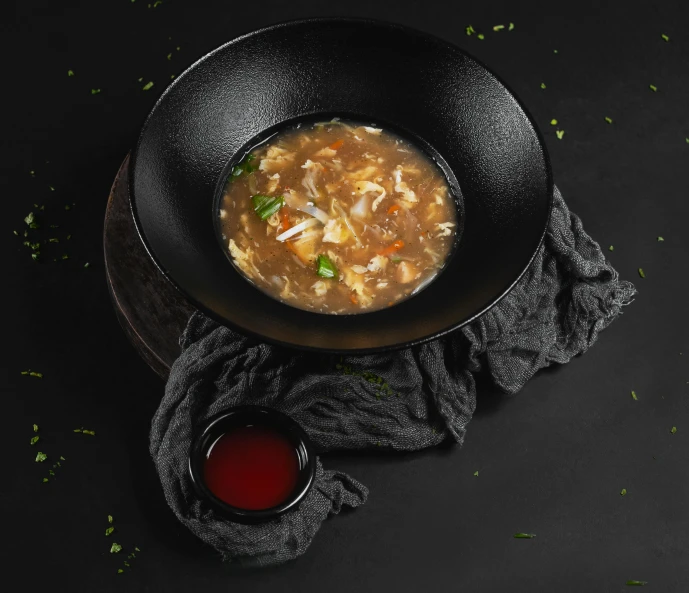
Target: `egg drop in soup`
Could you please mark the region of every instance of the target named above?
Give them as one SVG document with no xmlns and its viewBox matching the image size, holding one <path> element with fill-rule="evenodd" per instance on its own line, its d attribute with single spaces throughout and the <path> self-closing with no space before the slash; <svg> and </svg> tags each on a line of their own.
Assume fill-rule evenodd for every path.
<svg viewBox="0 0 689 593">
<path fill-rule="evenodd" d="M 222 196 L 219 210 L 221 232 L 233 263 L 249 281 L 269 295 L 292 306 L 321 313 L 340 314 L 362 313 L 389 307 L 425 288 L 440 271 L 454 244 L 458 221 L 454 197 L 444 174 L 438 165 L 410 142 L 382 128 L 348 121 L 334 121 L 295 126 L 275 135 L 246 155 L 232 170 Z"/>
</svg>

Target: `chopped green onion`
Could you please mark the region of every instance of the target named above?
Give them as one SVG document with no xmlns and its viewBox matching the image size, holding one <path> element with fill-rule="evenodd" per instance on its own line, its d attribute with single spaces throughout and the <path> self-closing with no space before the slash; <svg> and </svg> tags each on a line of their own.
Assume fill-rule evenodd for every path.
<svg viewBox="0 0 689 593">
<path fill-rule="evenodd" d="M 558 123 L 556 119 L 552 119 L 551 118 L 550 125 L 554 126 Z"/>
<path fill-rule="evenodd" d="M 47 478 L 43 478 L 42 482 L 45 483 L 49 481 L 49 479 Z"/>
<path fill-rule="evenodd" d="M 514 23 L 510 22 L 509 25 L 508 30 L 510 31 L 514 30 L 515 27 Z"/>
<path fill-rule="evenodd" d="M 112 534 L 113 533 L 115 528 L 111 526 L 105 530 L 105 535 L 106 537 Z"/>
<path fill-rule="evenodd" d="M 98 89 L 91 89 L 91 94 L 94 95 L 101 93 L 101 89 L 100 88 Z"/>
<path fill-rule="evenodd" d="M 662 236 L 658 236 L 657 239 L 658 242 L 664 242 L 664 238 Z"/>
<path fill-rule="evenodd" d="M 624 496 L 628 493 L 627 492 L 626 488 L 624 488 L 620 491 L 620 495 L 623 496 Z"/>
<path fill-rule="evenodd" d="M 317 275 L 324 278 L 338 278 L 338 271 L 336 267 L 332 261 L 325 255 L 320 254 L 322 255 L 318 255 L 317 262 Z"/>
<path fill-rule="evenodd" d="M 466 27 L 466 34 L 470 36 L 471 35 L 476 32 L 475 31 L 473 27 L 473 26 L 470 25 Z"/>
<path fill-rule="evenodd" d="M 479 476 L 479 472 L 478 470 L 474 472 L 473 475 L 473 476 L 477 477 Z"/>
<path fill-rule="evenodd" d="M 44 453 L 39 451 L 37 454 L 35 461 L 38 462 L 43 462 L 47 459 L 47 455 Z"/>
<path fill-rule="evenodd" d="M 38 428 L 39 429 L 37 424 L 33 424 L 33 430 L 34 432 L 38 432 Z"/>
<path fill-rule="evenodd" d="M 254 210 L 261 220 L 265 220 L 280 210 L 284 204 L 284 198 L 281 196 L 268 196 L 259 194 L 251 197 L 252 202 L 254 206 Z"/>
<path fill-rule="evenodd" d="M 40 438 L 38 435 L 31 437 L 30 444 L 33 445 L 37 443 Z"/>
<path fill-rule="evenodd" d="M 608 249 L 610 250 L 608 251 L 614 251 L 614 246 L 612 245 L 610 245 Z"/>
<path fill-rule="evenodd" d="M 558 54 L 558 50 L 556 49 L 554 49 L 553 52 L 554 54 Z"/>
<path fill-rule="evenodd" d="M 557 130 L 556 133 L 557 138 L 561 140 L 563 137 L 565 132 L 562 130 Z"/>
<path fill-rule="evenodd" d="M 108 523 L 111 524 L 113 523 L 113 517 L 110 515 L 108 515 Z"/>
<path fill-rule="evenodd" d="M 540 85 L 541 90 L 542 89 L 546 89 L 546 87 L 545 83 L 542 82 Z"/>
<path fill-rule="evenodd" d="M 638 401 L 638 399 L 637 395 L 633 389 L 631 392 L 631 396 L 634 401 Z"/>
<path fill-rule="evenodd" d="M 66 459 L 62 456 L 60 456 L 60 460 L 61 460 L 65 461 Z"/>
<path fill-rule="evenodd" d="M 144 85 L 142 89 L 142 90 L 146 91 L 151 89 L 154 85 L 155 84 L 151 81 Z"/>
<path fill-rule="evenodd" d="M 134 548 L 136 552 L 140 552 L 141 550 L 137 547 Z"/>
<path fill-rule="evenodd" d="M 390 259 L 393 263 L 398 263 L 402 261 L 400 257 L 396 256 L 391 256 Z"/>
<path fill-rule="evenodd" d="M 74 75 L 74 74 L 73 70 L 69 69 L 71 70 L 68 70 L 68 77 L 73 77 Z"/>
<path fill-rule="evenodd" d="M 123 569 L 119 568 L 117 571 L 118 574 L 122 574 L 124 572 Z M 132 0 L 133 3 L 136 0 Z"/>
<path fill-rule="evenodd" d="M 140 77 L 138 80 L 138 82 L 142 82 L 143 81 L 143 77 Z"/>
<path fill-rule="evenodd" d="M 661 34 L 661 38 L 666 42 L 668 42 L 670 38 L 665 34 Z"/>
<path fill-rule="evenodd" d="M 638 268 L 638 273 L 641 278 L 645 278 L 645 274 L 643 269 L 642 268 Z"/>
<path fill-rule="evenodd" d="M 655 85 L 651 84 L 649 86 L 650 90 L 654 91 L 652 92 L 657 92 L 657 87 Z"/>
<path fill-rule="evenodd" d="M 231 175 L 233 177 L 237 177 L 244 173 L 250 174 L 257 169 L 250 163 L 255 159 L 255 155 L 249 154 L 238 164 L 233 168 Z"/>
<path fill-rule="evenodd" d="M 84 268 L 89 268 L 90 264 L 91 263 L 87 262 L 84 264 Z"/>
<path fill-rule="evenodd" d="M 502 30 L 506 27 L 503 25 L 495 25 L 497 26 L 493 26 L 493 30 L 497 32 L 498 31 Z"/>
<path fill-rule="evenodd" d="M 536 537 L 536 535 L 535 534 L 525 533 L 515 533 L 513 537 L 519 539 L 531 539 Z"/>
<path fill-rule="evenodd" d="M 647 581 L 633 580 L 628 580 L 626 583 L 627 586 L 645 586 L 647 583 Z"/>
<path fill-rule="evenodd" d="M 170 60 L 171 60 L 172 56 L 172 53 L 170 53 L 167 55 L 167 59 Z"/>
<path fill-rule="evenodd" d="M 122 546 L 120 544 L 113 542 L 112 547 L 111 545 L 110 553 L 118 553 L 122 550 Z"/>
<path fill-rule="evenodd" d="M 677 431 L 677 427 L 675 426 L 673 426 L 670 431 L 671 434 L 675 434 Z"/>
<path fill-rule="evenodd" d="M 180 45 L 179 47 L 178 45 L 176 48 L 177 51 L 180 51 L 181 49 Z"/>
<path fill-rule="evenodd" d="M 610 124 L 614 121 L 611 118 L 606 116 L 605 119 L 605 121 L 609 124 Z"/>
<path fill-rule="evenodd" d="M 477 36 L 479 40 L 484 40 L 485 38 L 485 36 L 481 33 L 480 32 Z"/>
</svg>

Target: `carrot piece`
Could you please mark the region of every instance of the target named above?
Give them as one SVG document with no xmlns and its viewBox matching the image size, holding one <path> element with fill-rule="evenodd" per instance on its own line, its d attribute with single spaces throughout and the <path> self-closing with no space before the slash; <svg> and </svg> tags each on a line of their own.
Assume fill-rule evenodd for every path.
<svg viewBox="0 0 689 593">
<path fill-rule="evenodd" d="M 352 303 L 353 304 L 358 304 L 358 302 L 355 295 L 352 293 L 350 293 L 350 300 Z"/>
<path fill-rule="evenodd" d="M 282 216 L 281 223 L 282 230 L 283 232 L 289 229 L 291 226 L 289 222 L 289 217 L 287 212 L 283 210 Z"/>
<path fill-rule="evenodd" d="M 390 245 L 382 250 L 378 252 L 378 255 L 387 256 L 392 254 L 398 251 L 404 247 L 404 240 L 396 240 Z"/>
<path fill-rule="evenodd" d="M 343 146 L 345 140 L 339 139 L 336 141 L 328 147 L 334 150 L 337 150 Z"/>
<path fill-rule="evenodd" d="M 398 204 L 394 204 L 388 209 L 387 214 L 391 215 L 392 214 L 400 209 L 400 207 Z"/>
</svg>

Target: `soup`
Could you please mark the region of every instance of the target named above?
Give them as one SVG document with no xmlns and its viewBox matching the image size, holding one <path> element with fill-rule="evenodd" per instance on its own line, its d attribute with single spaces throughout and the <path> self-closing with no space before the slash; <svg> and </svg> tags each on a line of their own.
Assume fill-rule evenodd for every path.
<svg viewBox="0 0 689 593">
<path fill-rule="evenodd" d="M 406 140 L 382 128 L 337 120 L 292 127 L 254 149 L 231 172 L 220 203 L 220 228 L 234 265 L 253 283 L 274 298 L 303 309 L 332 314 L 358 313 L 389 307 L 421 290 L 438 274 L 450 252 L 457 230 L 457 209 L 448 182 L 438 165 Z"/>
</svg>

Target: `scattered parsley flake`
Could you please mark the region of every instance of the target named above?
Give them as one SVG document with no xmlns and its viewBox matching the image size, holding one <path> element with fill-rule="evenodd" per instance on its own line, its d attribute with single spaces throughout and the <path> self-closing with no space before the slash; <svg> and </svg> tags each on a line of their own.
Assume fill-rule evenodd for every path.
<svg viewBox="0 0 689 593">
<path fill-rule="evenodd" d="M 129 567 L 130 567 L 130 565 L 127 561 L 123 561 L 124 566 Z"/>
<path fill-rule="evenodd" d="M 658 236 L 657 239 L 658 242 L 664 242 L 664 238 L 662 236 Z"/>
<path fill-rule="evenodd" d="M 110 524 L 114 523 L 113 522 L 113 517 L 110 515 L 107 516 L 108 522 Z"/>
<path fill-rule="evenodd" d="M 49 238 L 49 243 L 58 243 L 59 241 L 59 239 L 57 238 Z"/>
<path fill-rule="evenodd" d="M 43 378 L 43 374 L 38 372 L 32 371 L 30 369 L 26 371 L 21 371 L 21 375 L 27 375 L 33 377 L 39 378 Z"/>
<path fill-rule="evenodd" d="M 122 546 L 120 544 L 113 542 L 112 547 L 111 545 L 110 553 L 118 553 L 122 550 Z"/>
<path fill-rule="evenodd" d="M 652 92 L 657 92 L 657 87 L 655 85 L 651 84 L 649 86 L 650 90 L 654 91 Z"/>
<path fill-rule="evenodd" d="M 50 468 L 49 473 L 51 476 L 55 476 L 55 474 L 53 470 L 51 469 Z"/>
<path fill-rule="evenodd" d="M 686 137 L 685 140 L 686 143 L 689 144 L 689 137 Z"/>
<path fill-rule="evenodd" d="M 64 206 L 64 209 L 68 211 L 71 209 L 70 204 L 69 206 L 68 204 Z"/>
<path fill-rule="evenodd" d="M 142 82 L 143 81 L 143 77 L 140 77 L 138 80 L 138 82 Z"/>
<path fill-rule="evenodd" d="M 470 36 L 476 32 L 472 25 L 470 25 L 466 27 L 466 35 Z"/>
<path fill-rule="evenodd" d="M 133 548 L 136 550 L 134 551 L 141 552 L 141 550 L 137 547 Z"/>
<path fill-rule="evenodd" d="M 620 495 L 623 496 L 624 496 L 628 493 L 627 492 L 626 488 L 624 488 L 620 491 Z"/>
<path fill-rule="evenodd" d="M 485 38 L 485 36 L 481 33 L 480 32 L 477 36 L 479 40 L 484 40 Z"/>
<path fill-rule="evenodd" d="M 673 426 L 670 431 L 671 434 L 675 434 L 677 431 L 677 427 L 675 426 Z"/>
<path fill-rule="evenodd" d="M 614 121 L 611 118 L 606 116 L 605 119 L 605 121 L 609 124 L 610 124 Z"/>
<path fill-rule="evenodd" d="M 90 264 L 91 263 L 87 262 L 84 264 L 84 268 L 89 268 Z"/>
<path fill-rule="evenodd" d="M 82 432 L 83 429 L 81 428 L 79 429 L 74 429 L 73 432 L 78 433 Z"/>
<path fill-rule="evenodd" d="M 614 246 L 612 245 L 610 245 L 608 249 L 610 251 L 614 251 Z"/>
<path fill-rule="evenodd" d="M 506 27 L 503 25 L 495 25 L 497 26 L 493 26 L 493 31 L 500 31 L 504 29 Z"/>
<path fill-rule="evenodd" d="M 73 70 L 69 69 L 67 73 L 68 77 L 73 77 L 75 75 Z"/>
<path fill-rule="evenodd" d="M 508 30 L 510 31 L 514 30 L 515 27 L 514 23 L 510 22 L 509 25 Z"/>
<path fill-rule="evenodd" d="M 637 395 L 633 389 L 631 392 L 631 396 L 634 401 L 638 401 L 638 399 Z"/>
<path fill-rule="evenodd" d="M 36 436 L 33 436 L 30 440 L 30 444 L 33 445 L 37 443 L 40 438 L 37 434 Z"/>
<path fill-rule="evenodd" d="M 645 586 L 647 583 L 647 581 L 633 580 L 628 580 L 626 583 L 627 586 Z"/>
<path fill-rule="evenodd" d="M 35 261 L 39 260 L 40 252 L 35 252 L 31 254 L 32 259 Z"/>
<path fill-rule="evenodd" d="M 122 574 L 124 572 L 123 569 L 122 570 L 121 568 L 117 570 L 118 575 L 119 574 Z M 132 0 L 133 3 L 136 0 Z"/>
<path fill-rule="evenodd" d="M 44 462 L 48 458 L 46 454 L 40 451 L 39 451 L 36 456 L 35 461 L 38 462 Z"/>
<path fill-rule="evenodd" d="M 61 257 L 62 260 L 66 260 L 70 258 L 69 257 L 67 254 L 63 254 Z"/>
<path fill-rule="evenodd" d="M 645 278 L 645 274 L 643 269 L 642 268 L 638 268 L 638 273 L 641 278 Z"/>
<path fill-rule="evenodd" d="M 176 51 L 180 51 L 181 49 L 180 45 L 179 47 L 178 45 L 176 48 Z"/>
<path fill-rule="evenodd" d="M 479 472 L 478 470 L 474 472 L 473 475 L 473 476 L 477 477 L 479 476 Z"/>
<path fill-rule="evenodd" d="M 665 34 L 661 34 L 661 38 L 666 42 L 668 42 L 670 38 L 669 37 L 669 36 Z"/>
<path fill-rule="evenodd" d="M 172 74 L 170 78 L 171 80 L 175 78 L 175 77 L 174 73 L 173 76 Z"/>
<path fill-rule="evenodd" d="M 545 83 L 542 82 L 540 85 L 541 90 L 542 89 L 546 89 L 546 87 Z"/>
<path fill-rule="evenodd" d="M 97 435 L 96 434 L 94 430 L 81 429 L 81 431 L 83 434 L 87 434 L 93 436 Z"/>
<path fill-rule="evenodd" d="M 558 54 L 558 50 L 556 49 L 554 49 L 553 52 L 554 54 Z"/>
<path fill-rule="evenodd" d="M 550 124 L 551 125 L 553 126 L 557 125 L 558 121 L 555 119 L 551 119 Z"/>
<path fill-rule="evenodd" d="M 105 535 L 106 537 L 112 534 L 113 533 L 115 528 L 111 526 L 105 530 Z"/>
<path fill-rule="evenodd" d="M 535 534 L 527 533 L 515 533 L 513 537 L 517 539 L 531 539 L 536 537 L 536 535 Z"/>
<path fill-rule="evenodd" d="M 96 89 L 91 88 L 91 94 L 94 95 L 101 93 L 101 89 L 100 88 Z"/>
<path fill-rule="evenodd" d="M 60 460 L 65 461 L 67 460 L 62 456 L 60 456 Z"/>
<path fill-rule="evenodd" d="M 55 188 L 51 185 L 49 185 L 49 189 L 52 191 L 55 191 Z"/>
<path fill-rule="evenodd" d="M 38 432 L 39 428 L 37 424 L 33 424 L 33 430 L 34 432 Z"/>
<path fill-rule="evenodd" d="M 48 482 L 49 480 L 49 479 L 44 477 L 42 481 L 44 483 Z"/>
<path fill-rule="evenodd" d="M 563 138 L 565 132 L 562 130 L 557 130 L 556 133 L 557 138 L 560 140 Z"/>
<path fill-rule="evenodd" d="M 24 222 L 31 228 L 37 228 L 32 226 L 35 222 L 35 216 L 33 212 L 31 212 L 24 218 Z"/>
<path fill-rule="evenodd" d="M 173 54 L 171 53 L 170 52 L 167 56 L 167 59 L 170 60 L 171 60 Z"/>
<path fill-rule="evenodd" d="M 15 230 L 13 230 L 13 234 L 16 236 L 17 236 L 19 235 L 17 231 Z"/>
<path fill-rule="evenodd" d="M 146 91 L 150 89 L 154 86 L 154 83 L 151 81 L 150 81 L 141 89 L 145 91 Z"/>
<path fill-rule="evenodd" d="M 163 1 L 161 0 L 157 0 L 152 4 L 153 8 L 155 8 L 159 5 L 163 4 Z"/>
</svg>

